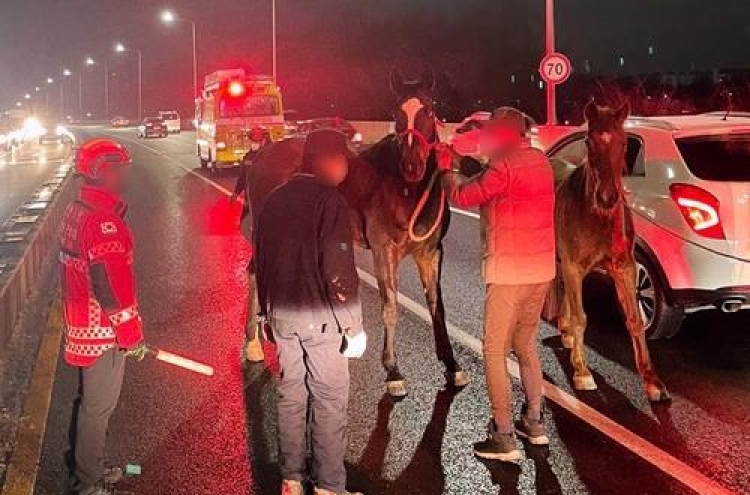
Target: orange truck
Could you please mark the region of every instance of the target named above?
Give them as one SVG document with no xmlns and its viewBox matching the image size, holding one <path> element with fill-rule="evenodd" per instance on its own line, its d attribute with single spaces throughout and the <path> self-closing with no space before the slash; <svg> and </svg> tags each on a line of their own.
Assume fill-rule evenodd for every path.
<svg viewBox="0 0 750 495">
<path fill-rule="evenodd" d="M 284 138 L 285 130 L 281 90 L 270 76 L 247 74 L 245 70 L 240 68 L 213 72 L 205 77 L 205 83 L 200 97 L 196 99 L 195 119 L 197 152 L 202 169 L 217 169 L 238 166 L 246 152 L 258 150 L 265 143 L 278 141 Z"/>
</svg>

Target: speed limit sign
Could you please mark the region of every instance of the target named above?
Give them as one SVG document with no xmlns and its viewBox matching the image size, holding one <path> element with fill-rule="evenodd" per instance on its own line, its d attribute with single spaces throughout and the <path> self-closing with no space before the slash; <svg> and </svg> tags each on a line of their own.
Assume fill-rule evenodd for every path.
<svg viewBox="0 0 750 495">
<path fill-rule="evenodd" d="M 544 81 L 550 84 L 560 84 L 566 81 L 570 76 L 572 72 L 572 66 L 568 57 L 560 53 L 550 53 L 542 59 L 539 69 L 539 72 Z"/>
</svg>

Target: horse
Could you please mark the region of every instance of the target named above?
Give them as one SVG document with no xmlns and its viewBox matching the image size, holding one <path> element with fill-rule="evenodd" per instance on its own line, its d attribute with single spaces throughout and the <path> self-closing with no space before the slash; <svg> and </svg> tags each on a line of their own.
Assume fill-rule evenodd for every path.
<svg viewBox="0 0 750 495">
<path fill-rule="evenodd" d="M 646 342 L 644 327 L 637 310 L 636 295 L 636 269 L 634 255 L 635 236 L 632 215 L 626 204 L 622 180 L 627 142 L 624 123 L 630 112 L 629 103 L 624 103 L 619 108 L 603 107 L 591 102 L 585 108 L 584 112 L 588 125 L 587 139 L 588 161 L 564 177 L 557 187 L 555 214 L 557 246 L 564 291 L 559 325 L 564 346 L 571 349 L 571 360 L 574 370 L 573 383 L 576 390 L 596 390 L 596 384 L 586 362 L 584 347 L 584 335 L 587 321 L 583 306 L 582 291 L 583 281 L 587 274 L 596 269 L 604 270 L 613 280 L 618 299 L 633 346 L 637 369 L 644 383 L 646 394 L 651 402 L 668 401 L 670 397 L 668 391 L 655 372 Z"/>
<path fill-rule="evenodd" d="M 349 204 L 353 240 L 359 246 L 371 250 L 382 306 L 382 319 L 385 329 L 382 363 L 386 373 L 386 391 L 393 397 L 407 396 L 407 380 L 399 370 L 395 347 L 397 324 L 397 274 L 399 263 L 410 255 L 416 263 L 431 317 L 437 357 L 444 364 L 448 381 L 458 388 L 468 384 L 470 375 L 457 364 L 448 335 L 440 283 L 442 258 L 442 240 L 447 232 L 450 219 L 450 211 L 438 180 L 437 166 L 433 150 L 439 139 L 434 108 L 434 77 L 427 73 L 417 80 L 406 80 L 395 70 L 391 75 L 390 87 L 397 100 L 395 131 L 350 160 L 348 176 L 338 188 Z M 246 194 L 253 212 L 258 212 L 270 191 L 287 180 L 300 169 L 304 139 L 290 138 L 271 145 L 256 158 L 249 168 Z"/>
</svg>

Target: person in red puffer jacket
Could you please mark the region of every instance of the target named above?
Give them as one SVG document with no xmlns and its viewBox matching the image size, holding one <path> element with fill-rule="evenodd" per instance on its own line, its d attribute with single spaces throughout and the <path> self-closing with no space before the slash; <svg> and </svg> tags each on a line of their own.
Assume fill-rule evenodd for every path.
<svg viewBox="0 0 750 495">
<path fill-rule="evenodd" d="M 143 342 L 142 322 L 139 315 L 133 268 L 133 237 L 124 220 L 127 206 L 119 196 L 124 185 L 126 172 L 130 165 L 130 155 L 120 143 L 106 139 L 94 139 L 83 144 L 76 153 L 76 173 L 85 179 L 78 198 L 66 209 L 59 234 L 62 295 L 65 325 L 65 362 L 80 369 L 80 393 L 73 449 L 76 466 L 72 475 L 72 489 L 82 495 L 101 495 L 112 493 L 110 487 L 122 476 L 122 469 L 103 466 L 105 442 L 109 419 L 117 404 L 123 379 L 125 359 L 127 354 L 141 359 L 147 351 Z"/>
</svg>

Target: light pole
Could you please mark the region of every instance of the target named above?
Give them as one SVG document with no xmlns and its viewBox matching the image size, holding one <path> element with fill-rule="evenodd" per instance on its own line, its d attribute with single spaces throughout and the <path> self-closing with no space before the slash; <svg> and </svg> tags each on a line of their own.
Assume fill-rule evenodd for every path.
<svg viewBox="0 0 750 495">
<path fill-rule="evenodd" d="M 45 92 L 45 116 L 48 120 L 50 116 L 49 103 L 49 90 L 48 88 Z M 54 79 L 52 77 L 48 77 L 46 81 L 48 85 L 50 85 L 54 83 Z"/>
<path fill-rule="evenodd" d="M 186 22 L 191 24 L 192 32 L 192 51 L 193 73 L 193 94 L 194 98 L 198 96 L 197 73 L 197 54 L 196 31 L 196 22 L 190 19 L 179 17 L 173 12 L 169 10 L 164 10 L 161 14 L 161 19 L 164 24 L 171 25 L 177 22 Z"/>
<path fill-rule="evenodd" d="M 108 120 L 109 116 L 109 82 L 108 84 L 109 75 L 108 66 L 106 57 L 103 57 L 104 79 L 104 101 L 105 105 L 104 108 L 104 112 L 105 120 Z"/>
<path fill-rule="evenodd" d="M 83 86 L 82 82 L 83 78 L 83 69 L 79 73 L 78 101 L 79 111 L 79 118 L 82 123 L 84 117 L 83 110 L 82 100 L 83 92 Z M 96 63 L 92 57 L 86 57 L 84 64 L 84 68 L 92 66 Z"/>
<path fill-rule="evenodd" d="M 276 0 L 272 0 L 272 76 L 275 84 L 277 80 L 277 51 L 276 12 Z"/>
<path fill-rule="evenodd" d="M 134 51 L 137 53 L 138 69 L 138 100 L 137 104 L 138 110 L 138 121 L 140 122 L 142 119 L 142 52 L 140 49 L 126 48 L 123 43 L 118 42 L 115 46 L 115 52 L 119 53 L 123 53 L 127 51 Z"/>
<path fill-rule="evenodd" d="M 65 113 L 64 104 L 64 86 L 65 78 L 71 76 L 71 71 L 66 68 L 62 72 L 62 78 L 60 78 L 60 113 L 59 115 L 61 122 L 64 118 Z"/>
<path fill-rule="evenodd" d="M 545 47 L 546 55 L 548 56 L 555 52 L 555 30 L 554 7 L 554 0 L 546 0 L 546 38 Z M 547 83 L 546 88 L 547 125 L 557 125 L 556 92 L 556 84 Z"/>
</svg>

